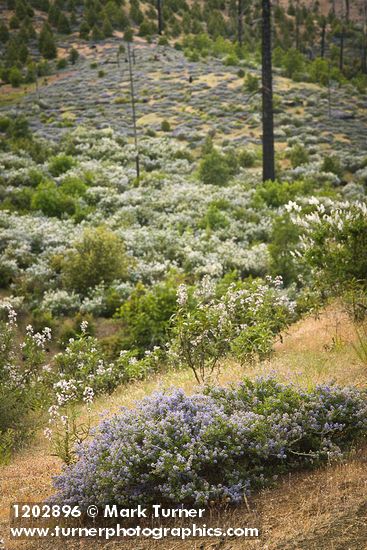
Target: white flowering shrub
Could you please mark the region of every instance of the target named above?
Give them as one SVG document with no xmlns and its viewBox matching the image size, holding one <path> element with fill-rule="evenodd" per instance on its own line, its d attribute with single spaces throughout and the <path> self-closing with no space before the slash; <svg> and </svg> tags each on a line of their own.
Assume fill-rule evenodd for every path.
<svg viewBox="0 0 367 550">
<path fill-rule="evenodd" d="M 275 336 L 290 322 L 294 313 L 294 303 L 289 300 L 282 290 L 282 280 L 278 278 L 273 280 L 269 277 L 266 283 L 259 281 L 239 283 L 232 283 L 222 296 L 216 297 L 208 279 L 205 279 L 193 297 L 194 307 L 189 301 L 188 288 L 182 284 L 178 289 L 178 300 L 179 308 L 172 321 L 172 339 L 169 349 L 169 356 L 172 363 L 177 366 L 187 366 L 192 369 L 198 384 L 210 381 L 221 360 L 230 354 L 234 354 L 241 362 L 255 357 L 263 358 L 271 352 Z"/>
<path fill-rule="evenodd" d="M 367 283 L 367 207 L 365 202 L 340 202 L 322 201 L 312 197 L 304 207 L 296 203 L 290 202 L 287 206 L 293 221 L 300 228 L 301 234 L 300 241 L 293 254 L 298 256 L 300 262 L 305 263 L 311 270 L 317 285 L 329 292 L 341 291 L 352 281 L 360 282 L 365 287 Z"/>
<path fill-rule="evenodd" d="M 94 397 L 94 390 L 87 386 L 83 387 L 80 383 L 72 379 L 66 380 L 62 378 L 54 384 L 53 388 L 55 397 L 55 401 L 49 408 L 49 424 L 44 430 L 44 435 L 51 443 L 54 454 L 60 458 L 65 464 L 69 465 L 76 460 L 76 451 L 78 447 L 90 434 L 91 422 L 91 407 Z M 82 401 L 86 404 L 86 411 L 83 412 L 87 419 L 81 420 L 79 411 L 80 405 L 80 393 L 82 392 Z"/>
<path fill-rule="evenodd" d="M 47 400 L 43 368 L 45 357 L 45 349 L 51 337 L 51 332 L 49 328 L 45 328 L 41 333 L 33 331 L 31 326 L 27 327 L 26 334 L 23 341 L 19 343 L 17 331 L 17 315 L 10 305 L 5 305 L 7 319 L 0 322 L 0 463 L 6 461 L 14 448 L 19 448 L 37 427 L 36 420 L 33 411 L 42 406 Z"/>
</svg>

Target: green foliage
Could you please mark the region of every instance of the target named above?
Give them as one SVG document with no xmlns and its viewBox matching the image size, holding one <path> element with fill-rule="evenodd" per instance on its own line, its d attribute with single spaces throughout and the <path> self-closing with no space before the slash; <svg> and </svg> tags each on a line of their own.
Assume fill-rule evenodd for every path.
<svg viewBox="0 0 367 550">
<path fill-rule="evenodd" d="M 16 88 L 20 86 L 23 80 L 22 74 L 20 70 L 16 67 L 12 67 L 9 73 L 9 81 L 12 87 Z"/>
<path fill-rule="evenodd" d="M 161 124 L 161 130 L 164 132 L 169 132 L 171 131 L 171 127 L 169 121 L 165 120 L 163 120 Z"/>
<path fill-rule="evenodd" d="M 337 175 L 340 179 L 343 175 L 343 170 L 341 165 L 340 160 L 336 155 L 328 155 L 324 157 L 324 158 L 322 166 L 322 171 L 327 172 L 333 173 Z"/>
<path fill-rule="evenodd" d="M 90 27 L 87 21 L 83 20 L 80 25 L 79 30 L 79 36 L 81 39 L 88 40 L 90 32 Z"/>
<path fill-rule="evenodd" d="M 103 282 L 107 285 L 115 280 L 125 279 L 127 275 L 128 263 L 123 242 L 115 233 L 101 226 L 94 229 L 86 229 L 80 241 L 76 242 L 73 247 L 65 257 L 62 263 L 62 279 L 67 289 L 73 290 L 83 295 L 87 294 L 89 288 L 92 288 Z"/>
<path fill-rule="evenodd" d="M 224 65 L 229 66 L 235 66 L 239 64 L 239 59 L 236 55 L 232 54 L 229 54 L 224 60 Z"/>
<path fill-rule="evenodd" d="M 294 48 L 290 48 L 283 56 L 281 62 L 285 70 L 285 75 L 290 78 L 294 78 L 295 77 L 304 70 L 305 62 L 304 55 Z"/>
<path fill-rule="evenodd" d="M 71 169 L 75 164 L 73 157 L 64 154 L 60 154 L 50 159 L 48 169 L 52 176 L 57 177 L 61 175 Z"/>
<path fill-rule="evenodd" d="M 266 357 L 271 351 L 275 335 L 286 327 L 291 318 L 292 308 L 280 291 L 281 280 L 275 279 L 266 284 L 262 281 L 239 282 L 228 287 L 223 296 L 218 298 L 205 279 L 193 295 L 187 287 L 181 285 L 178 290 L 178 299 L 179 307 L 172 321 L 172 339 L 169 354 L 170 359 L 175 366 L 190 366 L 198 383 L 206 383 L 211 380 L 220 361 L 225 357 L 232 354 L 241 361 Z"/>
<path fill-rule="evenodd" d="M 308 194 L 312 191 L 313 186 L 310 181 L 297 180 L 292 182 L 283 181 L 285 182 L 273 181 L 269 180 L 257 186 L 253 199 L 255 206 L 260 206 L 264 203 L 268 206 L 276 208 L 285 204 L 297 197 Z"/>
<path fill-rule="evenodd" d="M 311 62 L 308 68 L 308 71 L 311 81 L 323 85 L 327 86 L 330 78 L 330 71 L 329 62 L 325 59 L 317 58 Z"/>
<path fill-rule="evenodd" d="M 204 184 L 221 185 L 226 185 L 230 178 L 231 174 L 231 170 L 228 164 L 226 157 L 214 149 L 210 152 L 204 156 L 200 163 L 199 168 L 199 176 L 201 180 Z"/>
<path fill-rule="evenodd" d="M 258 92 L 260 87 L 259 78 L 255 75 L 250 74 L 252 73 L 248 73 L 245 79 L 245 83 L 244 84 L 246 91 L 253 93 Z"/>
<path fill-rule="evenodd" d="M 214 230 L 214 231 L 223 228 L 227 227 L 229 225 L 229 221 L 225 214 L 220 209 L 216 203 L 210 204 L 204 217 L 200 223 L 199 221 L 199 227 L 206 229 L 209 231 Z"/>
<path fill-rule="evenodd" d="M 52 181 L 46 181 L 40 183 L 37 188 L 32 197 L 31 206 L 33 210 L 39 210 L 47 216 L 60 218 L 65 214 L 72 215 L 75 211 L 75 203 L 72 197 L 69 196 L 57 187 L 56 183 Z"/>
<path fill-rule="evenodd" d="M 299 166 L 308 162 L 309 160 L 309 155 L 306 149 L 301 144 L 297 144 L 288 152 L 287 156 L 289 159 L 293 168 L 295 168 Z"/>
<path fill-rule="evenodd" d="M 324 216 L 320 217 L 320 221 L 310 222 L 306 230 L 306 237 L 305 246 L 302 257 L 304 262 L 313 270 L 316 283 L 320 289 L 324 288 L 329 292 L 343 292 L 345 287 L 355 281 L 367 288 L 367 217 L 363 208 L 356 205 L 351 205 L 347 211 L 335 209 L 328 217 Z"/>
<path fill-rule="evenodd" d="M 78 59 L 79 58 L 79 54 L 77 50 L 74 48 L 73 47 L 70 51 L 69 55 L 69 59 L 72 65 L 74 65 Z"/>
<path fill-rule="evenodd" d="M 281 275 L 286 286 L 294 282 L 298 282 L 298 277 L 301 272 L 299 267 L 292 253 L 298 242 L 300 234 L 299 228 L 292 223 L 289 214 L 286 213 L 276 218 L 273 223 L 269 246 L 270 260 L 270 270 L 273 276 Z"/>
<path fill-rule="evenodd" d="M 152 349 L 156 346 L 164 346 L 168 339 L 168 331 L 170 324 L 170 320 L 177 308 L 176 292 L 180 279 L 174 272 L 167 279 L 155 285 L 148 289 L 139 283 L 134 290 L 127 301 L 120 307 L 115 316 L 123 321 L 124 328 L 121 343 L 123 349 L 137 349 L 141 355 L 147 349 Z"/>
<path fill-rule="evenodd" d="M 66 58 L 62 58 L 58 60 L 56 65 L 58 70 L 61 70 L 66 68 L 67 66 L 67 60 Z"/>
<path fill-rule="evenodd" d="M 46 22 L 42 28 L 40 32 L 39 39 L 39 49 L 42 55 L 47 59 L 53 59 L 57 57 L 57 50 L 55 41 L 53 33 L 51 28 Z"/>
</svg>

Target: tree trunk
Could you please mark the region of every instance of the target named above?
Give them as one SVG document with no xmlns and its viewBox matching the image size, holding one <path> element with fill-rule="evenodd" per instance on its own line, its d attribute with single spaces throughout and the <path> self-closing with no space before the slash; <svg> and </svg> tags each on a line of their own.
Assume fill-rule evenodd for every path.
<svg viewBox="0 0 367 550">
<path fill-rule="evenodd" d="M 324 58 L 325 54 L 325 47 L 326 29 L 326 20 L 324 20 L 322 21 L 321 34 L 321 50 L 320 54 L 321 58 Z"/>
<path fill-rule="evenodd" d="M 159 35 L 162 35 L 164 27 L 163 20 L 163 10 L 162 8 L 163 0 L 157 0 L 157 4 L 158 20 L 158 31 Z"/>
<path fill-rule="evenodd" d="M 349 22 L 350 16 L 350 2 L 349 0 L 345 0 L 345 13 L 346 21 Z"/>
<path fill-rule="evenodd" d="M 270 0 L 262 0 L 262 118 L 263 134 L 262 138 L 263 150 L 263 181 L 271 180 L 275 180 L 275 165 L 274 142 L 273 103 L 272 78 L 272 56 L 271 49 L 272 45 L 271 34 L 271 7 Z"/>
<path fill-rule="evenodd" d="M 242 47 L 243 43 L 243 0 L 238 0 L 238 42 L 240 47 Z"/>
<path fill-rule="evenodd" d="M 134 85 L 132 67 L 131 51 L 131 47 L 130 42 L 127 43 L 128 53 L 129 71 L 130 83 L 131 97 L 132 113 L 133 125 L 134 139 L 136 155 L 136 177 L 139 178 L 140 176 L 140 163 L 138 143 L 137 134 L 136 117 L 135 100 Z"/>
<path fill-rule="evenodd" d="M 363 5 L 364 21 L 363 27 L 362 46 L 361 69 L 363 73 L 367 74 L 367 0 L 365 0 Z"/>
<path fill-rule="evenodd" d="M 339 68 L 341 72 L 343 72 L 344 64 L 344 40 L 345 28 L 343 23 L 341 30 L 340 44 L 339 59 Z"/>
</svg>

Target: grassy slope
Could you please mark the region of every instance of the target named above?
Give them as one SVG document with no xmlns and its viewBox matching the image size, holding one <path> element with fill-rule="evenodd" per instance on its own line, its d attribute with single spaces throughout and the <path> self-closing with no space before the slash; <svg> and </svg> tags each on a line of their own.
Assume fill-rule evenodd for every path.
<svg viewBox="0 0 367 550">
<path fill-rule="evenodd" d="M 257 544 L 246 540 L 246 547 L 273 550 L 301 549 L 310 550 L 333 550 L 360 549 L 367 547 L 366 510 L 367 484 L 367 449 L 360 449 L 343 464 L 332 465 L 314 472 L 301 472 L 283 480 L 274 488 L 268 489 L 251 500 L 250 506 L 261 510 L 263 536 Z M 234 363 L 226 364 L 219 377 L 219 383 L 225 384 L 239 380 L 245 374 L 252 376 L 273 372 L 283 380 L 292 380 L 305 386 L 333 379 L 340 384 L 350 383 L 362 387 L 366 380 L 366 369 L 357 358 L 352 345 L 355 340 L 354 328 L 338 305 L 332 305 L 323 312 L 318 319 L 310 317 L 294 325 L 284 337 L 283 343 L 278 343 L 273 358 L 262 366 L 240 366 Z M 15 457 L 11 464 L 0 470 L 1 489 L 0 494 L 0 533 L 7 534 L 8 506 L 13 501 L 40 501 L 52 492 L 51 477 L 61 468 L 58 459 L 49 456 L 47 444 L 40 434 L 31 447 Z M 93 409 L 95 423 L 99 418 L 99 414 L 106 409 L 114 413 L 121 405 L 133 406 L 135 400 L 139 399 L 157 389 L 179 386 L 191 393 L 194 389 L 193 377 L 189 371 L 167 373 L 147 382 L 142 382 L 119 388 L 112 396 L 99 398 Z M 242 526 L 250 523 L 244 506 L 230 513 L 215 524 Z M 199 548 L 199 542 L 160 542 L 141 543 L 138 548 L 161 548 L 180 549 Z M 7 548 L 38 548 L 46 550 L 60 547 L 54 542 L 33 543 L 27 542 L 8 543 Z M 201 548 L 243 548 L 244 542 L 240 540 L 215 546 L 212 539 Z M 107 548 L 129 548 L 128 544 L 110 543 Z M 70 549 L 79 548 L 79 543 L 68 541 L 65 546 Z M 95 540 L 92 544 L 84 543 L 83 548 L 98 548 L 99 544 Z"/>
</svg>

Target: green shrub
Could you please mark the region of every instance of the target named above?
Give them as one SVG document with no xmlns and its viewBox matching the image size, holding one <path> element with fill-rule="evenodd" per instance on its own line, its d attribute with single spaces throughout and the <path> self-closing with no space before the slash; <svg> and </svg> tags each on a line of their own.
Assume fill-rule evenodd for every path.
<svg viewBox="0 0 367 550">
<path fill-rule="evenodd" d="M 62 58 L 57 61 L 57 69 L 60 70 L 65 69 L 67 66 L 67 60 L 66 58 Z"/>
<path fill-rule="evenodd" d="M 50 159 L 49 163 L 48 168 L 52 176 L 57 177 L 71 169 L 75 164 L 75 160 L 70 156 L 63 154 L 54 157 Z"/>
<path fill-rule="evenodd" d="M 203 219 L 198 224 L 201 228 L 215 231 L 219 229 L 227 227 L 230 223 L 228 219 L 218 207 L 216 204 L 211 204 L 208 208 L 206 213 Z"/>
<path fill-rule="evenodd" d="M 256 161 L 256 157 L 254 153 L 250 151 L 245 150 L 241 150 L 238 155 L 238 162 L 241 167 L 246 168 L 254 166 L 254 165 Z"/>
<path fill-rule="evenodd" d="M 226 56 L 223 62 L 225 66 L 235 66 L 239 64 L 239 58 L 234 54 L 230 54 Z"/>
<path fill-rule="evenodd" d="M 72 197 L 70 197 L 63 193 L 57 186 L 55 182 L 51 181 L 47 181 L 39 183 L 32 197 L 31 206 L 32 210 L 39 210 L 47 216 L 60 218 L 64 214 L 72 215 L 75 211 L 75 203 Z"/>
<path fill-rule="evenodd" d="M 75 176 L 70 176 L 65 178 L 62 182 L 59 187 L 60 191 L 66 195 L 74 197 L 80 197 L 84 196 L 88 188 L 86 184 L 79 178 Z"/>
<path fill-rule="evenodd" d="M 268 206 L 276 208 L 285 204 L 297 197 L 307 194 L 312 191 L 312 184 L 308 181 L 297 180 L 293 182 L 283 181 L 285 182 L 271 181 L 269 180 L 257 186 L 253 199 L 255 205 L 261 206 L 263 202 Z"/>
<path fill-rule="evenodd" d="M 329 62 L 325 59 L 317 58 L 311 62 L 308 68 L 308 73 L 312 82 L 315 82 L 325 86 L 329 84 L 328 83 L 330 78 L 330 73 Z"/>
<path fill-rule="evenodd" d="M 72 197 L 69 197 L 58 188 L 55 182 L 51 181 L 46 181 L 40 183 L 37 187 L 32 197 L 31 206 L 32 210 L 39 210 L 47 216 L 60 218 L 64 214 L 72 215 L 75 211 L 75 203 Z"/>
<path fill-rule="evenodd" d="M 256 75 L 252 75 L 251 73 L 248 73 L 245 79 L 244 85 L 247 92 L 254 93 L 260 90 L 260 84 L 259 79 Z"/>
<path fill-rule="evenodd" d="M 322 168 L 321 168 L 323 172 L 328 172 L 336 174 L 339 178 L 342 178 L 343 174 L 343 170 L 341 165 L 340 160 L 336 155 L 326 155 L 323 161 Z"/>
<path fill-rule="evenodd" d="M 9 117 L 5 116 L 0 116 L 0 132 L 3 133 L 7 132 L 11 124 L 11 120 Z"/>
<path fill-rule="evenodd" d="M 89 288 L 92 288 L 103 282 L 107 285 L 115 280 L 125 279 L 127 275 L 128 261 L 125 251 L 125 246 L 121 239 L 113 232 L 101 226 L 95 229 L 86 229 L 80 241 L 76 242 L 72 250 L 66 255 L 61 267 L 62 271 L 62 279 L 66 288 L 77 292 L 83 295 L 87 294 Z"/>
<path fill-rule="evenodd" d="M 282 281 L 277 278 L 266 283 L 258 281 L 239 282 L 228 287 L 223 296 L 218 299 L 215 295 L 215 288 L 211 288 L 205 279 L 193 295 L 185 285 L 178 287 L 178 309 L 172 320 L 172 338 L 169 350 L 169 356 L 174 367 L 188 366 L 192 369 L 198 383 L 207 383 L 212 377 L 219 362 L 229 355 L 233 355 L 242 362 L 256 357 L 265 358 L 271 351 L 275 335 L 285 328 L 292 317 L 293 305 L 283 294 L 281 290 Z"/>
<path fill-rule="evenodd" d="M 269 246 L 270 260 L 270 271 L 273 276 L 281 275 L 285 284 L 288 285 L 294 282 L 298 282 L 298 278 L 301 273 L 301 269 L 292 253 L 299 241 L 300 231 L 291 221 L 289 214 L 287 213 L 276 218 L 273 223 Z"/>
<path fill-rule="evenodd" d="M 289 78 L 293 78 L 296 74 L 300 74 L 303 71 L 305 63 L 305 59 L 302 53 L 300 53 L 296 48 L 291 48 L 284 54 L 282 60 L 282 64 L 285 70 L 285 75 Z"/>
<path fill-rule="evenodd" d="M 163 120 L 161 124 L 161 130 L 164 132 L 169 132 L 171 131 L 171 127 L 169 122 L 167 120 Z"/>
<path fill-rule="evenodd" d="M 141 354 L 147 349 L 151 349 L 155 346 L 163 346 L 167 342 L 170 320 L 177 308 L 176 293 L 180 278 L 173 272 L 166 280 L 153 286 L 149 290 L 140 283 L 139 283 L 126 302 L 120 307 L 115 316 L 122 319 L 124 326 L 124 333 L 121 343 L 123 349 L 138 349 Z"/>
<path fill-rule="evenodd" d="M 201 180 L 204 184 L 221 185 L 226 185 L 230 178 L 231 174 L 231 170 L 229 166 L 225 156 L 219 153 L 217 150 L 213 149 L 211 152 L 204 156 L 200 163 L 199 168 L 199 176 Z"/>
<path fill-rule="evenodd" d="M 367 218 L 364 204 L 348 204 L 343 207 L 333 206 L 328 210 L 316 212 L 313 218 L 304 219 L 300 228 L 303 234 L 301 258 L 304 264 L 312 269 L 315 285 L 320 289 L 324 289 L 328 293 L 341 293 L 354 281 L 366 288 L 367 284 Z"/>
<path fill-rule="evenodd" d="M 309 155 L 306 149 L 301 144 L 297 144 L 289 151 L 288 155 L 287 155 L 291 163 L 293 168 L 295 168 L 299 166 L 308 162 L 309 160 Z"/>
<path fill-rule="evenodd" d="M 23 80 L 23 77 L 21 71 L 16 67 L 12 67 L 9 73 L 9 81 L 12 87 L 16 88 L 20 86 Z"/>
</svg>

